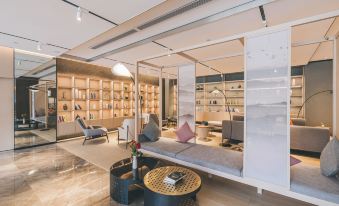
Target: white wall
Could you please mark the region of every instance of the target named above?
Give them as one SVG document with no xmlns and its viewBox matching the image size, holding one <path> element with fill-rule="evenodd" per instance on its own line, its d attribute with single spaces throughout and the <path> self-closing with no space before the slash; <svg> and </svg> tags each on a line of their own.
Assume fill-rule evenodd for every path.
<svg viewBox="0 0 339 206">
<path fill-rule="evenodd" d="M 0 116 L 0 133 L 1 131 L 0 140 L 0 151 L 14 149 L 14 74 L 13 76 L 14 70 L 14 50 L 10 48 L 2 47 L 0 45 L 0 83 L 1 93 Z"/>
</svg>

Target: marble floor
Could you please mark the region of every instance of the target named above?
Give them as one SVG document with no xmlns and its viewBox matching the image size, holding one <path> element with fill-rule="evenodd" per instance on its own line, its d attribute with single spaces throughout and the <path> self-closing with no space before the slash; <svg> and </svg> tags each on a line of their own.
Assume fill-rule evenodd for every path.
<svg viewBox="0 0 339 206">
<path fill-rule="evenodd" d="M 36 145 L 45 144 L 56 141 L 56 130 L 54 129 L 45 130 L 37 129 L 31 129 L 33 130 L 15 131 L 15 148 L 21 148 L 28 147 Z"/>
<path fill-rule="evenodd" d="M 110 199 L 109 192 L 109 175 L 108 170 L 111 163 L 129 155 L 123 144 L 117 145 L 116 138 L 116 134 L 110 134 L 110 143 L 100 139 L 94 141 L 90 141 L 84 146 L 82 146 L 82 139 L 78 139 L 34 148 L 4 152 L 0 152 L 0 205 L 11 205 L 15 206 L 36 205 L 108 205 L 117 206 L 118 204 Z M 202 188 L 197 197 L 196 206 L 260 206 L 310 206 L 300 201 L 289 198 L 265 191 L 262 195 L 257 195 L 255 188 L 232 181 L 218 177 L 208 178 L 207 174 L 199 172 L 202 178 Z M 131 204 L 133 206 L 142 206 L 144 201 L 140 198 Z"/>
</svg>

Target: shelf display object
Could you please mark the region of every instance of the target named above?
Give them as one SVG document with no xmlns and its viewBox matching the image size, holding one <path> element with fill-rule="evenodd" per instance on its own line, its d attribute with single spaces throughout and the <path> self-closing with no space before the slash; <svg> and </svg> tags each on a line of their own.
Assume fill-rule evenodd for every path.
<svg viewBox="0 0 339 206">
<path fill-rule="evenodd" d="M 66 136 L 69 134 L 77 134 L 78 131 L 72 133 L 73 130 L 78 130 L 75 120 L 77 118 L 81 118 L 90 124 L 95 124 L 102 125 L 110 129 L 118 127 L 125 118 L 131 118 L 135 115 L 134 110 L 134 87 L 132 82 L 128 81 L 109 80 L 105 79 L 80 77 L 66 74 L 59 74 L 58 77 L 58 122 L 59 132 L 58 136 Z M 142 83 L 140 89 L 140 93 L 145 98 L 143 102 L 143 113 L 154 113 L 159 114 L 159 87 L 156 85 Z"/>
<path fill-rule="evenodd" d="M 196 88 L 196 112 L 227 112 L 227 105 L 229 105 L 231 112 L 237 112 L 244 113 L 244 80 L 235 80 L 233 81 L 216 82 L 202 83 L 197 83 Z M 301 107 L 304 100 L 304 79 L 302 74 L 297 76 L 291 76 L 291 84 L 290 99 L 291 97 L 290 108 L 291 118 L 296 118 L 298 112 Z M 215 87 L 225 92 L 227 96 L 227 104 L 224 99 L 224 97 L 220 94 L 216 94 L 210 93 Z M 299 117 L 304 118 L 304 107 L 300 113 Z"/>
</svg>

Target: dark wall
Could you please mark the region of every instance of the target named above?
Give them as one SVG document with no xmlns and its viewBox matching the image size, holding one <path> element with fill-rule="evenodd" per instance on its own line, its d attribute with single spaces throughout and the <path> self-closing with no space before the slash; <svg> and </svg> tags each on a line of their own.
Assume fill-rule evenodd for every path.
<svg viewBox="0 0 339 206">
<path fill-rule="evenodd" d="M 333 61 L 320 61 L 318 62 L 312 62 L 305 66 L 304 72 L 305 78 L 305 99 L 318 92 L 326 90 L 331 90 L 333 85 Z M 333 94 L 326 92 L 313 96 L 305 105 L 305 112 L 306 124 L 310 126 L 320 126 L 323 122 L 327 126 L 332 128 L 332 100 Z"/>
<path fill-rule="evenodd" d="M 29 89 L 27 89 L 31 86 L 39 83 L 39 80 L 36 78 L 20 77 L 16 79 L 16 100 L 15 104 L 16 118 L 17 118 L 21 119 L 21 115 L 24 114 L 26 114 L 26 118 L 30 117 L 29 116 Z"/>
</svg>

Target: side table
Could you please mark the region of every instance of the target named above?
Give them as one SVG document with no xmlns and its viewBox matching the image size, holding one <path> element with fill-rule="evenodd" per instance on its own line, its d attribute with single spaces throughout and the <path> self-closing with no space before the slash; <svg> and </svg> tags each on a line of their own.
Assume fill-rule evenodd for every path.
<svg viewBox="0 0 339 206">
<path fill-rule="evenodd" d="M 196 199 L 196 194 L 200 191 L 201 185 L 201 179 L 199 175 L 193 171 L 182 167 L 172 166 L 165 167 L 160 167 L 152 170 L 145 175 L 144 180 L 145 192 L 144 197 L 144 201 L 145 205 L 150 206 L 175 206 L 180 205 L 184 202 L 191 198 L 194 200 Z M 175 185 L 168 184 L 163 182 L 164 178 L 171 173 L 176 171 L 179 172 L 184 172 L 186 175 L 182 180 Z"/>
<path fill-rule="evenodd" d="M 143 178 L 146 173 L 156 167 L 160 164 L 160 160 L 150 157 L 143 157 L 138 159 L 138 178 L 136 179 L 133 178 L 132 167 L 132 163 L 131 158 L 127 158 L 117 162 L 112 165 L 110 169 L 110 195 L 112 199 L 121 204 L 128 204 L 132 202 L 138 195 L 143 193 Z"/>
</svg>

